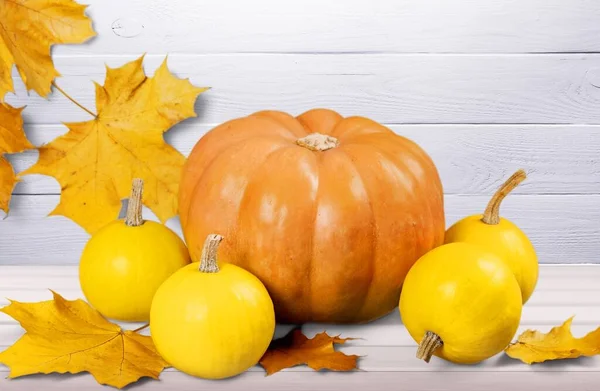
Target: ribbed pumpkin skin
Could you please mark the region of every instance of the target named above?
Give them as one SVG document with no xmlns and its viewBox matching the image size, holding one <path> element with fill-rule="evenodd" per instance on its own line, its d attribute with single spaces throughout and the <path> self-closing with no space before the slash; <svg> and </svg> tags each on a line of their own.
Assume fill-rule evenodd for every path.
<svg viewBox="0 0 600 391">
<path fill-rule="evenodd" d="M 220 125 L 205 135 L 193 149 L 184 168 L 180 189 L 180 217 L 184 235 L 194 262 L 199 260 L 204 239 L 211 233 L 218 233 L 226 237 L 219 250 L 221 257 L 255 274 L 266 286 L 274 302 L 278 322 L 293 323 L 315 322 L 356 323 L 369 321 L 387 314 L 397 306 L 402 283 L 409 269 L 418 258 L 433 248 L 443 244 L 445 228 L 442 187 L 437 170 L 428 155 L 412 141 L 397 135 L 382 125 L 363 117 L 342 117 L 334 111 L 316 108 L 295 118 L 282 112 L 264 111 Z M 315 132 L 336 137 L 340 143 L 337 147 L 324 151 L 312 151 L 296 144 L 297 140 Z"/>
</svg>

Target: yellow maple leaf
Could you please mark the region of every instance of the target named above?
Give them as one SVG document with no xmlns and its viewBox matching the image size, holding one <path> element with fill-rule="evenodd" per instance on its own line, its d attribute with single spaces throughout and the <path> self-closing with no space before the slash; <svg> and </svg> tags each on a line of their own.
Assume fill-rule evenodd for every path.
<svg viewBox="0 0 600 391">
<path fill-rule="evenodd" d="M 53 300 L 34 303 L 21 303 L 13 301 L 1 310 L 19 322 L 26 332 L 15 344 L 0 354 L 0 362 L 10 367 L 10 379 L 33 374 L 90 372 L 99 383 L 121 388 L 138 380 L 143 377 L 157 378 L 164 368 L 168 366 L 156 350 L 150 337 L 141 335 L 133 331 L 124 331 L 118 326 L 108 321 L 99 313 L 82 300 L 69 301 L 53 291 Z"/>
<path fill-rule="evenodd" d="M 62 189 L 60 203 L 50 214 L 67 216 L 92 233 L 117 217 L 121 207 L 121 200 L 128 197 L 132 178 L 144 179 L 145 187 L 143 201 L 163 222 L 176 214 L 179 182 L 184 156 L 164 141 L 163 134 L 173 125 L 187 118 L 196 116 L 194 106 L 197 96 L 208 89 L 195 87 L 186 79 L 178 79 L 169 72 L 165 60 L 152 78 L 146 76 L 142 68 L 143 56 L 137 60 L 115 69 L 108 68 L 104 87 L 96 84 L 96 95 L 97 117 L 90 121 L 66 124 L 71 131 L 40 148 L 38 162 L 22 174 L 42 174 L 52 176 L 58 180 Z"/>
<path fill-rule="evenodd" d="M 34 147 L 27 139 L 23 129 L 23 122 L 21 114 L 22 108 L 18 109 L 4 103 L 0 103 L 0 209 L 8 214 L 11 194 L 17 181 L 14 171 L 10 163 L 3 155 L 7 153 L 17 153 Z"/>
<path fill-rule="evenodd" d="M 0 0 L 0 101 L 4 99 L 5 93 L 14 91 L 11 69 L 15 65 L 28 90 L 33 89 L 40 95 L 44 97 L 50 93 L 52 80 L 61 75 L 54 67 L 50 54 L 51 46 L 55 44 L 65 44 L 82 43 L 95 35 L 90 19 L 85 16 L 85 6 L 79 4 L 72 0 Z"/>
<path fill-rule="evenodd" d="M 284 337 L 273 341 L 266 352 L 260 360 L 260 365 L 267 371 L 267 375 L 271 375 L 286 368 L 304 364 L 315 370 L 327 369 L 337 371 L 350 371 L 356 369 L 359 356 L 355 355 L 347 355 L 340 351 L 336 351 L 334 346 L 337 344 L 343 344 L 353 338 L 341 338 L 338 336 L 330 336 L 325 332 L 319 333 L 310 339 L 305 336 L 299 328 L 295 328 Z"/>
<path fill-rule="evenodd" d="M 600 354 L 600 327 L 581 338 L 575 338 L 571 332 L 571 325 L 573 318 L 572 316 L 560 326 L 552 328 L 550 332 L 546 334 L 533 330 L 527 330 L 520 335 L 515 343 L 508 346 L 505 351 L 507 355 L 513 358 L 518 359 L 528 364 L 543 362 L 549 360 L 576 358 L 582 356 L 591 356 Z"/>
</svg>

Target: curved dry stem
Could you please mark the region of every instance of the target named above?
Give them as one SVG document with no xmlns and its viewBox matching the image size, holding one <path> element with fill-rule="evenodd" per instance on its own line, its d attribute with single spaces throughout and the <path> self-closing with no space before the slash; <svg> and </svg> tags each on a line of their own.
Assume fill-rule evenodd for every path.
<svg viewBox="0 0 600 391">
<path fill-rule="evenodd" d="M 481 220 L 486 224 L 493 225 L 499 224 L 500 220 L 500 213 L 499 213 L 501 204 L 505 197 L 521 183 L 526 179 L 526 174 L 524 170 L 520 169 L 511 176 L 497 191 L 489 202 Z"/>
</svg>

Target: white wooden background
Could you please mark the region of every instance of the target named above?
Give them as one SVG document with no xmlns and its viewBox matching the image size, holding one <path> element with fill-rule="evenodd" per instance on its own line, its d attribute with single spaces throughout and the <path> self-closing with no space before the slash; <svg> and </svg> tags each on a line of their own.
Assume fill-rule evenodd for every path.
<svg viewBox="0 0 600 391">
<path fill-rule="evenodd" d="M 198 138 L 217 123 L 264 109 L 278 109 L 297 114 L 314 107 L 330 107 L 346 115 L 366 115 L 421 143 L 437 163 L 445 187 L 448 224 L 463 216 L 482 211 L 491 192 L 514 170 L 523 166 L 531 176 L 507 201 L 502 212 L 529 233 L 543 263 L 600 263 L 600 23 L 600 3 L 588 0 L 304 0 L 300 1 L 258 0 L 88 0 L 98 37 L 86 45 L 56 47 L 53 53 L 57 67 L 63 75 L 57 82 L 84 105 L 94 109 L 92 80 L 103 82 L 105 63 L 116 67 L 147 52 L 146 69 L 151 74 L 168 52 L 170 68 L 181 77 L 189 77 L 196 85 L 214 87 L 197 101 L 198 118 L 181 123 L 166 138 L 186 155 Z M 71 221 L 61 217 L 45 217 L 59 201 L 59 185 L 52 178 L 32 175 L 16 186 L 9 216 L 0 221 L 0 264 L 75 264 L 88 235 Z M 38 146 L 67 130 L 61 123 L 88 119 L 88 115 L 56 92 L 47 102 L 32 93 L 30 97 L 18 81 L 17 95 L 7 98 L 15 106 L 28 105 L 24 113 L 28 136 Z M 19 172 L 32 164 L 38 156 L 34 151 L 10 157 Z M 176 218 L 168 224 L 178 231 Z"/>
</svg>

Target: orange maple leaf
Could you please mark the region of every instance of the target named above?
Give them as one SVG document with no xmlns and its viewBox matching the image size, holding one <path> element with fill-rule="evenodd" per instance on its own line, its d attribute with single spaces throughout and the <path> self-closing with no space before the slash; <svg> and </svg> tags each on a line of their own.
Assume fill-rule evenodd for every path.
<svg viewBox="0 0 600 391">
<path fill-rule="evenodd" d="M 572 316 L 560 326 L 552 328 L 550 332 L 544 333 L 534 330 L 527 330 L 520 335 L 515 343 L 508 346 L 505 351 L 508 356 L 512 358 L 518 359 L 528 364 L 537 363 L 551 360 L 575 358 L 582 356 L 591 356 L 600 354 L 600 327 L 581 338 L 575 338 L 571 332 L 571 325 L 573 318 Z"/>
<path fill-rule="evenodd" d="M 157 379 L 162 370 L 168 366 L 156 350 L 151 338 L 132 331 L 124 331 L 118 326 L 108 321 L 97 311 L 82 300 L 67 300 L 53 291 L 53 300 L 34 303 L 21 303 L 13 301 L 7 306 L 0 310 L 17 320 L 27 332 L 12 346 L 0 353 L 0 362 L 11 368 L 10 378 L 14 378 L 39 373 L 68 373 L 90 372 L 99 383 L 121 388 L 143 377 Z"/>
<path fill-rule="evenodd" d="M 7 153 L 17 153 L 34 147 L 26 137 L 23 129 L 22 108 L 16 108 L 4 103 L 0 103 L 0 209 L 8 214 L 11 194 L 17 181 L 13 168 L 9 161 L 3 155 Z"/>
<path fill-rule="evenodd" d="M 357 363 L 359 356 L 355 355 L 347 355 L 339 351 L 335 351 L 335 344 L 343 344 L 347 341 L 354 338 L 341 338 L 338 336 L 330 336 L 325 332 L 320 333 L 309 339 L 303 334 L 300 328 L 295 328 L 284 337 L 273 341 L 259 362 L 262 367 L 267 371 L 267 375 L 271 375 L 286 368 L 304 364 L 315 370 L 327 369 L 337 371 L 350 371 L 358 368 Z"/>
</svg>

